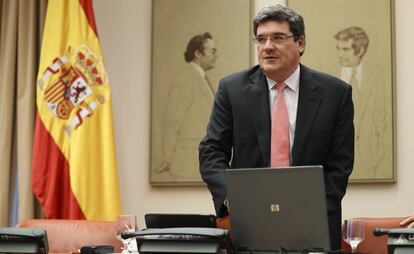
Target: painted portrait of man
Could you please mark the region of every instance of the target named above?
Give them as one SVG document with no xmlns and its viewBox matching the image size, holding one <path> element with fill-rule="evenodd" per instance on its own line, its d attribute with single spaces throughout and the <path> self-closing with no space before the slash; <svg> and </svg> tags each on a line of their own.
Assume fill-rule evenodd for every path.
<svg viewBox="0 0 414 254">
<path fill-rule="evenodd" d="M 384 166 L 383 164 L 385 152 L 384 141 L 384 132 L 390 119 L 385 102 L 386 101 L 383 70 L 377 65 L 364 59 L 365 54 L 368 50 L 369 46 L 369 37 L 363 28 L 357 26 L 353 26 L 340 30 L 335 34 L 337 55 L 339 67 L 337 76 L 352 86 L 353 90 L 354 114 L 355 136 L 355 167 L 364 170 L 364 174 L 374 177 L 379 169 Z"/>
<path fill-rule="evenodd" d="M 198 145 L 205 133 L 219 80 L 229 73 L 245 68 L 250 65 L 251 48 L 251 35 L 249 27 L 251 16 L 250 10 L 251 4 L 250 0 L 230 0 L 226 1 L 216 0 L 153 0 L 152 68 L 151 109 L 151 139 L 150 182 L 154 185 L 199 185 L 203 184 L 199 170 Z M 227 17 L 230 9 L 232 13 L 232 18 Z"/>
<path fill-rule="evenodd" d="M 350 178 L 350 182 L 391 182 L 396 180 L 394 160 L 394 112 L 393 108 L 394 80 L 393 39 L 392 0 L 368 0 L 364 1 L 352 0 L 338 0 L 334 1 L 314 0 L 310 1 L 302 0 L 287 0 L 288 6 L 298 10 L 303 16 L 308 25 L 307 49 L 308 53 L 303 57 L 303 63 L 331 74 L 343 80 L 352 86 L 352 96 L 354 104 L 355 144 L 355 157 L 354 168 Z M 365 13 L 370 13 L 369 17 Z"/>
</svg>

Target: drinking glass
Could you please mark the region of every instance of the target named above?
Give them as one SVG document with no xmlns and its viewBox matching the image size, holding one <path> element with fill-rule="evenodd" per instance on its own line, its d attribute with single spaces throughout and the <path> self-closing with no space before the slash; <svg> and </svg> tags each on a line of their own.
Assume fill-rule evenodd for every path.
<svg viewBox="0 0 414 254">
<path fill-rule="evenodd" d="M 344 240 L 351 246 L 352 252 L 352 253 L 356 253 L 358 244 L 364 240 L 364 223 L 362 220 L 354 219 L 344 220 Z"/>
<path fill-rule="evenodd" d="M 124 247 L 121 253 L 124 254 L 132 253 L 134 248 L 133 243 L 134 237 L 127 239 L 122 239 L 121 237 L 121 233 L 124 232 L 135 232 L 137 228 L 136 223 L 136 216 L 134 215 L 121 215 L 119 216 L 118 216 L 115 222 L 115 228 L 116 238 L 122 242 Z"/>
</svg>

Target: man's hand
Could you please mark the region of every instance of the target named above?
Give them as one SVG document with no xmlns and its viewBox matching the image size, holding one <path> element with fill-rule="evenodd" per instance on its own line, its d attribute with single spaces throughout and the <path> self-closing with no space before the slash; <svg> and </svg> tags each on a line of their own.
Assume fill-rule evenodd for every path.
<svg viewBox="0 0 414 254">
<path fill-rule="evenodd" d="M 406 218 L 402 221 L 400 223 L 401 226 L 407 226 L 409 228 L 414 228 L 414 216 L 410 216 Z"/>
</svg>

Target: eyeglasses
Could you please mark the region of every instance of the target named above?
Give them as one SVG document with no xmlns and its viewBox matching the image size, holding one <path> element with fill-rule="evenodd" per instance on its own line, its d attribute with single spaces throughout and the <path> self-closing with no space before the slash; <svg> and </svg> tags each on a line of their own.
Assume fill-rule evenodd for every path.
<svg viewBox="0 0 414 254">
<path fill-rule="evenodd" d="M 270 39 L 270 40 L 273 45 L 277 45 L 281 44 L 286 41 L 286 40 L 295 36 L 296 35 L 289 35 L 282 33 L 277 33 L 279 34 L 274 34 L 267 36 L 258 36 L 254 38 L 253 39 L 253 40 L 256 44 L 261 46 L 265 45 L 268 39 Z"/>
<path fill-rule="evenodd" d="M 204 52 L 208 51 L 213 55 L 217 55 L 217 49 L 215 48 L 204 48 Z"/>
</svg>

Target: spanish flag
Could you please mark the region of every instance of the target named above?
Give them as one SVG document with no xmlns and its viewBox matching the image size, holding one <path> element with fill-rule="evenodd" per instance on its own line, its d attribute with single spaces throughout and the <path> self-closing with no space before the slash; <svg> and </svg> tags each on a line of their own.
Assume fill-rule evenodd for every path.
<svg viewBox="0 0 414 254">
<path fill-rule="evenodd" d="M 48 4 L 37 83 L 37 110 L 33 148 L 32 177 L 33 190 L 42 207 L 46 218 L 71 219 L 114 220 L 120 212 L 120 203 L 112 117 L 111 93 L 100 47 L 96 28 L 91 0 L 50 0 Z"/>
</svg>

